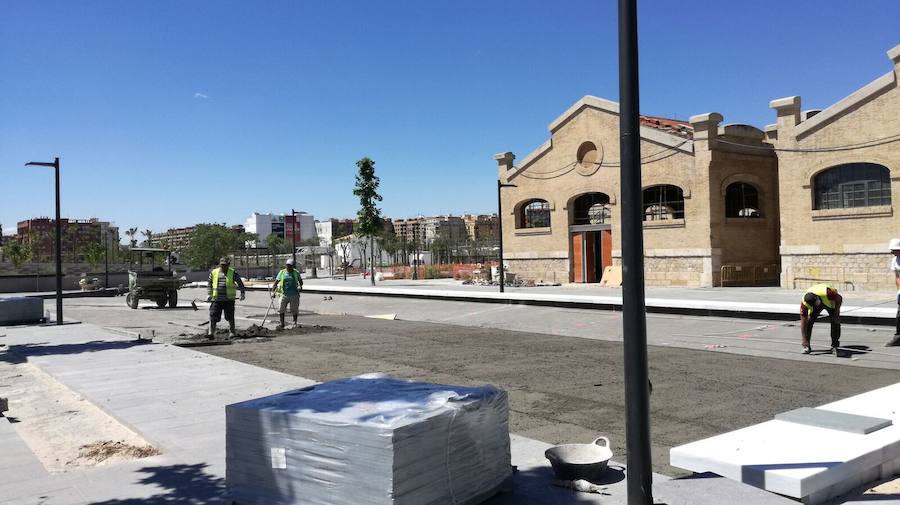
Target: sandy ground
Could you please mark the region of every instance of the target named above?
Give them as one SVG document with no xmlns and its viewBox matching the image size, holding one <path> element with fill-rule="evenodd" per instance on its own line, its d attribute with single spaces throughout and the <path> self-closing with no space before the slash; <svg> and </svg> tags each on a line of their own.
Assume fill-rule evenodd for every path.
<svg viewBox="0 0 900 505">
<path fill-rule="evenodd" d="M 48 471 L 58 472 L 99 465 L 105 465 L 158 454 L 144 439 L 124 426 L 92 404 L 79 396 L 33 365 L 26 363 L 14 363 L 0 360 L 0 395 L 9 398 L 9 411 L 5 413 L 7 419 L 0 422 L 12 422 L 17 432 Z"/>
<path fill-rule="evenodd" d="M 294 335 L 284 334 L 269 340 L 239 345 L 204 347 L 205 352 L 313 379 L 327 380 L 370 372 L 382 372 L 398 376 L 434 382 L 465 385 L 491 383 L 504 388 L 511 394 L 511 431 L 551 443 L 587 442 L 602 434 L 611 438 L 616 460 L 624 461 L 624 397 L 621 343 L 551 335 L 408 321 L 393 321 L 347 316 L 309 316 L 302 317 L 304 324 L 334 327 L 337 331 Z M 900 381 L 900 372 L 662 347 L 651 347 L 649 352 L 653 393 L 651 402 L 654 470 L 671 476 L 685 473 L 668 465 L 668 451 L 671 447 L 770 419 L 776 413 L 804 406 L 815 406 Z"/>
</svg>

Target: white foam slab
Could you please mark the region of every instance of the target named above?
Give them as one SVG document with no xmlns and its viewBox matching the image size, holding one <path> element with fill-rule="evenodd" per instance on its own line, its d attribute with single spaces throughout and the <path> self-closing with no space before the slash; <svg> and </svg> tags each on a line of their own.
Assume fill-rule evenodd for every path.
<svg viewBox="0 0 900 505">
<path fill-rule="evenodd" d="M 894 425 L 866 435 L 773 420 L 677 447 L 670 450 L 670 465 L 695 472 L 711 472 L 774 492 L 801 499 L 806 503 L 819 503 L 876 479 L 894 474 L 895 468 L 900 469 L 900 414 L 900 383 L 835 402 L 820 407 L 834 411 L 894 420 Z"/>
</svg>

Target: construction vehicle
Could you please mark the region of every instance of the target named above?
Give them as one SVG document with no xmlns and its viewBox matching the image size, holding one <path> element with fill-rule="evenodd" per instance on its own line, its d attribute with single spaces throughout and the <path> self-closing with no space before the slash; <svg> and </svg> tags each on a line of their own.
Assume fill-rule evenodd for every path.
<svg viewBox="0 0 900 505">
<path fill-rule="evenodd" d="M 133 309 L 137 309 L 140 299 L 147 299 L 155 301 L 158 307 L 163 309 L 167 304 L 171 308 L 176 308 L 178 299 L 178 290 L 188 281 L 183 277 L 178 277 L 171 267 L 171 251 L 159 248 L 131 248 L 131 267 L 128 272 L 129 288 L 126 297 L 126 304 Z"/>
</svg>

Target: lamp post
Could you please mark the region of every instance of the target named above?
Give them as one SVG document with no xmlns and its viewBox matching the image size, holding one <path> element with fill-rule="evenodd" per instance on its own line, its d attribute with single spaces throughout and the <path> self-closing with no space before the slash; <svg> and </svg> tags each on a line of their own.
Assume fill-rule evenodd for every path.
<svg viewBox="0 0 900 505">
<path fill-rule="evenodd" d="M 503 264 L 503 248 L 502 209 L 501 188 L 518 187 L 514 184 L 502 183 L 498 178 L 497 183 L 498 220 L 499 244 L 499 264 L 498 268 L 499 272 L 499 291 L 503 294 L 505 285 L 505 270 Z"/>
<path fill-rule="evenodd" d="M 108 259 L 109 247 L 108 241 L 109 237 L 109 231 L 108 226 L 104 235 L 104 241 L 105 253 L 104 257 L 105 265 L 105 280 L 104 287 L 109 289 L 109 263 Z M 101 234 L 102 232 L 102 226 L 101 228 Z"/>
<path fill-rule="evenodd" d="M 618 7 L 620 113 L 620 154 L 623 290 L 623 318 L 627 471 L 627 501 L 629 505 L 649 505 L 653 504 L 650 435 L 649 382 L 646 329 L 642 221 L 642 202 L 640 153 L 637 0 L 619 0 Z"/>
<path fill-rule="evenodd" d="M 57 310 L 56 325 L 63 325 L 62 279 L 61 236 L 62 236 L 60 210 L 60 166 L 59 159 L 57 156 L 53 162 L 29 162 L 24 165 L 29 166 L 54 167 L 55 173 L 55 232 L 56 242 L 55 246 L 56 264 L 56 302 Z"/>
<path fill-rule="evenodd" d="M 298 267 L 296 264 L 296 212 L 293 208 L 291 211 L 292 215 L 292 250 L 293 254 L 292 256 L 294 264 L 294 268 L 297 269 Z"/>
</svg>

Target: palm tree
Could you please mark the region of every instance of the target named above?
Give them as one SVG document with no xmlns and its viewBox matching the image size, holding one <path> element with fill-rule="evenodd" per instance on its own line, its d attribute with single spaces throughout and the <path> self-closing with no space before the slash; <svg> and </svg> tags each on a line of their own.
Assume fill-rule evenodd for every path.
<svg viewBox="0 0 900 505">
<path fill-rule="evenodd" d="M 152 247 L 152 230 L 148 229 L 141 231 L 145 238 L 147 247 Z"/>
<path fill-rule="evenodd" d="M 133 248 L 137 246 L 137 241 L 135 238 L 138 232 L 138 228 L 136 227 L 132 227 L 125 231 L 125 234 L 129 237 L 130 245 Z"/>
</svg>

